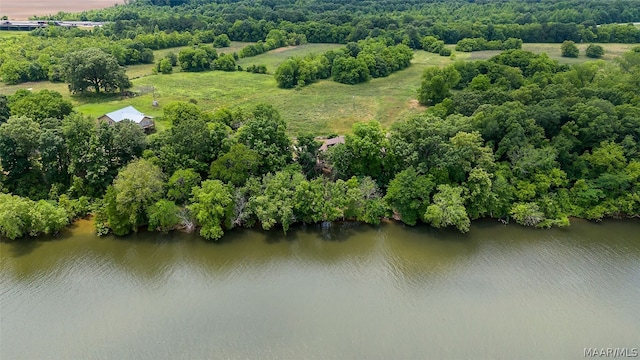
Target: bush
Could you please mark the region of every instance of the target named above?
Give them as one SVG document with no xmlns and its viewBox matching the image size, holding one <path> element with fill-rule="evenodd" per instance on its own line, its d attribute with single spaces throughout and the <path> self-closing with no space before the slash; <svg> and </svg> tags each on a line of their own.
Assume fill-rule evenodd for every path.
<svg viewBox="0 0 640 360">
<path fill-rule="evenodd" d="M 599 45 L 591 44 L 587 47 L 586 52 L 586 56 L 592 58 L 601 58 L 604 54 L 604 49 Z"/>
<path fill-rule="evenodd" d="M 443 46 L 441 50 L 440 48 L 439 55 L 442 56 L 450 56 L 452 53 L 451 49 L 444 47 Z"/>
<path fill-rule="evenodd" d="M 577 58 L 579 54 L 579 51 L 577 47 L 573 41 L 564 41 L 561 46 L 561 55 L 562 57 L 566 57 Z"/>
</svg>

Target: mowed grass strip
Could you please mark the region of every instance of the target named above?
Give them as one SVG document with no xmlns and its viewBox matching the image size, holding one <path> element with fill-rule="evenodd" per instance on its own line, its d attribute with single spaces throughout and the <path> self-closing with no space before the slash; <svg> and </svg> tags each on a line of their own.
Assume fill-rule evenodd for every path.
<svg viewBox="0 0 640 360">
<path fill-rule="evenodd" d="M 303 57 L 309 54 L 321 54 L 330 50 L 335 50 L 346 46 L 342 44 L 324 44 L 315 43 L 313 44 L 306 44 L 295 46 L 291 46 L 275 49 L 260 55 L 239 59 L 240 60 L 236 63 L 244 68 L 253 65 L 265 65 L 269 73 L 274 73 L 278 66 L 289 58 L 296 56 Z"/>
</svg>

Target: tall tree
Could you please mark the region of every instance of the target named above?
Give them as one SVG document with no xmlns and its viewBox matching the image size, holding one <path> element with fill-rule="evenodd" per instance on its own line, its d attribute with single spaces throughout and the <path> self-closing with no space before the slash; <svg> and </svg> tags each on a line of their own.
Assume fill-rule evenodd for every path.
<svg viewBox="0 0 640 360">
<path fill-rule="evenodd" d="M 164 186 L 163 175 L 160 169 L 147 160 L 141 159 L 130 163 L 118 173 L 118 175 L 113 184 L 113 188 L 115 192 L 115 198 L 116 208 L 119 213 L 126 216 L 132 230 L 136 231 L 139 226 L 144 225 L 147 221 L 147 208 L 161 199 L 164 195 Z"/>
<path fill-rule="evenodd" d="M 439 185 L 437 193 L 433 196 L 433 204 L 428 206 L 426 213 L 424 215 L 424 220 L 436 228 L 440 228 L 450 226 L 454 226 L 460 231 L 464 233 L 469 231 L 470 221 L 465 208 L 462 196 L 463 188 L 447 185 Z"/>
<path fill-rule="evenodd" d="M 193 188 L 192 204 L 188 207 L 200 226 L 201 226 L 200 235 L 207 239 L 214 240 L 220 239 L 224 233 L 223 230 L 223 224 L 230 213 L 233 205 L 233 199 L 230 188 L 218 180 L 205 180 L 200 187 Z"/>
<path fill-rule="evenodd" d="M 251 149 L 256 151 L 262 157 L 262 163 L 259 169 L 262 174 L 278 171 L 291 162 L 292 158 L 290 149 L 291 143 L 289 138 L 286 133 L 286 124 L 278 112 L 273 106 L 265 104 L 258 104 L 253 111 L 249 120 L 238 130 L 238 141 L 244 144 Z"/>
<path fill-rule="evenodd" d="M 69 82 L 69 88 L 72 93 L 84 93 L 91 87 L 97 93 L 103 91 L 107 93 L 126 90 L 132 86 L 124 70 L 118 63 L 116 58 L 100 49 L 96 48 L 89 48 L 82 50 L 70 53 L 63 60 L 62 65 L 66 80 Z"/>
</svg>

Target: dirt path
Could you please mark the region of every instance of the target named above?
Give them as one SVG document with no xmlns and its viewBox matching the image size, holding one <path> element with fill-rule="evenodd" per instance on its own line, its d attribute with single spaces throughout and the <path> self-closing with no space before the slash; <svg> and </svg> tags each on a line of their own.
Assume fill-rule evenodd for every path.
<svg viewBox="0 0 640 360">
<path fill-rule="evenodd" d="M 26 20 L 31 16 L 37 15 L 39 16 L 58 13 L 59 11 L 70 12 L 77 12 L 86 10 L 110 7 L 116 4 L 123 4 L 125 0 L 0 0 L 0 16 L 7 16 L 11 20 Z"/>
</svg>

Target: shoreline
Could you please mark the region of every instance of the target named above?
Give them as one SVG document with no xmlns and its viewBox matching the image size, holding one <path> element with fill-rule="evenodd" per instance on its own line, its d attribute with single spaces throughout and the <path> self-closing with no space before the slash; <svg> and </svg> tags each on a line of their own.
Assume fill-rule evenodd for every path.
<svg viewBox="0 0 640 360">
<path fill-rule="evenodd" d="M 254 230 L 269 233 L 274 233 L 278 232 L 283 236 L 287 236 L 287 233 L 282 232 L 282 228 L 273 228 L 269 230 L 263 229 L 258 222 L 252 227 L 235 227 L 231 229 L 225 229 L 225 233 L 219 240 L 207 240 L 199 234 L 200 226 L 195 226 L 190 232 L 181 227 L 177 227 L 165 233 L 154 230 L 150 230 L 145 226 L 141 227 L 136 231 L 130 233 L 123 236 L 116 235 L 111 232 L 103 235 L 98 235 L 95 230 L 94 225 L 94 219 L 95 215 L 92 213 L 72 221 L 56 234 L 40 234 L 36 236 L 25 236 L 13 240 L 0 236 L 0 242 L 9 244 L 12 243 L 17 243 L 25 241 L 56 240 L 66 233 L 69 234 L 75 229 L 80 228 L 85 229 L 81 232 L 86 235 L 90 235 L 98 237 L 112 236 L 121 239 L 135 236 L 139 233 L 155 233 L 159 235 L 164 235 L 176 233 L 188 234 L 192 234 L 199 237 L 204 241 L 213 243 L 225 241 L 225 238 L 235 230 Z M 509 221 L 503 219 L 489 218 L 482 218 L 470 221 L 472 225 L 496 223 L 494 225 L 501 225 L 505 227 L 510 225 L 533 230 L 568 229 L 576 222 L 585 222 L 595 224 L 613 221 L 640 221 L 640 215 L 631 215 L 633 216 L 615 217 L 605 217 L 600 220 L 590 220 L 585 218 L 575 217 L 569 217 L 570 222 L 568 226 L 559 227 L 553 226 L 547 228 L 531 226 L 525 226 Z M 465 235 L 473 232 L 462 233 L 458 231 L 453 227 L 440 228 L 436 228 L 426 223 L 422 222 L 412 226 L 403 223 L 402 221 L 391 218 L 384 218 L 376 225 L 349 219 L 331 222 L 331 227 L 344 224 L 377 226 L 386 225 L 401 225 L 413 228 L 424 226 L 434 230 L 447 231 L 453 231 L 461 235 Z M 309 224 L 300 222 L 291 225 L 290 229 L 306 226 L 315 226 L 324 227 L 322 222 Z"/>
</svg>

